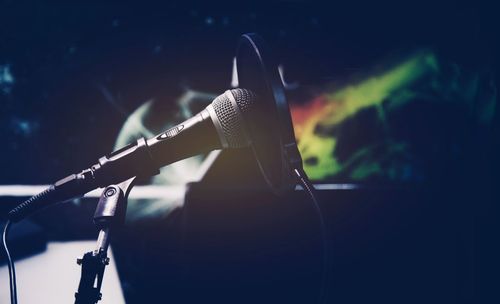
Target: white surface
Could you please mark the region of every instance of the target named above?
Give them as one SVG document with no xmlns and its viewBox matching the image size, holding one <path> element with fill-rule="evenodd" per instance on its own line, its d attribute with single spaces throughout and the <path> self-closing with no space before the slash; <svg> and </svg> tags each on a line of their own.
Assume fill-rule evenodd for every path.
<svg viewBox="0 0 500 304">
<path fill-rule="evenodd" d="M 175 197 L 181 197 L 185 194 L 186 186 L 184 185 L 149 185 L 147 186 L 135 186 L 131 191 L 129 198 L 132 199 L 163 199 Z M 50 185 L 0 185 L 0 196 L 19 197 L 29 197 L 37 194 L 45 190 Z M 315 184 L 314 186 L 316 190 L 350 190 L 358 188 L 356 184 Z M 217 156 L 220 150 L 216 150 L 215 153 L 210 154 L 200 168 L 198 176 L 194 180 L 199 182 L 203 176 Z M 86 194 L 85 197 L 99 198 L 103 190 L 101 187 Z M 297 186 L 296 189 L 302 189 L 302 186 Z"/>
<path fill-rule="evenodd" d="M 81 267 L 76 264 L 76 259 L 82 257 L 84 253 L 94 249 L 96 241 L 75 241 L 73 242 L 50 242 L 47 247 L 47 250 L 42 253 L 20 260 L 15 263 L 16 268 L 18 299 L 19 304 L 67 304 L 74 303 L 74 294 L 77 290 L 80 278 Z M 110 263 L 105 270 L 103 283 L 101 292 L 103 297 L 99 304 L 123 304 L 125 301 L 121 288 L 117 271 L 111 249 L 107 252 L 110 259 Z M 10 303 L 8 273 L 7 265 L 0 267 L 0 303 Z"/>
<path fill-rule="evenodd" d="M 172 196 L 184 195 L 186 186 L 184 185 L 149 185 L 147 186 L 135 186 L 131 191 L 129 198 L 132 199 L 159 199 L 168 198 Z M 17 197 L 29 197 L 37 194 L 43 191 L 49 187 L 49 185 L 0 185 L 0 196 Z M 99 198 L 103 190 L 101 187 L 86 194 L 84 197 Z"/>
</svg>

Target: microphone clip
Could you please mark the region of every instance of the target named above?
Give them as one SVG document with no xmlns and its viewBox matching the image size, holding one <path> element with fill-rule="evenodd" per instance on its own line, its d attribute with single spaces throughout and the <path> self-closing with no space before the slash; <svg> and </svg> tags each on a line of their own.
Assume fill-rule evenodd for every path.
<svg viewBox="0 0 500 304">
<path fill-rule="evenodd" d="M 128 196 L 132 188 L 135 184 L 136 176 L 128 180 L 117 185 L 110 185 L 105 188 L 101 195 L 94 214 L 94 223 L 99 230 L 99 233 L 95 250 L 85 253 L 82 258 L 77 259 L 77 264 L 81 266 L 81 276 L 78 290 L 75 294 L 75 304 L 95 304 L 102 298 L 101 289 L 105 268 L 109 263 L 109 259 L 107 252 L 109 245 L 109 239 L 110 229 L 118 226 L 124 223 L 126 212 Z"/>
</svg>

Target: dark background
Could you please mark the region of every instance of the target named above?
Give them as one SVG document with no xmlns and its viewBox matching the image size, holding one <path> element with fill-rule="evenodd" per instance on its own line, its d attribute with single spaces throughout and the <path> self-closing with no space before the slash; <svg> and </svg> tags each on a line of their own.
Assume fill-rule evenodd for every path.
<svg viewBox="0 0 500 304">
<path fill-rule="evenodd" d="M 498 11 L 494 5 L 477 3 L 422 1 L 403 3 L 384 3 L 296 1 L 243 3 L 138 3 L 131 5 L 119 3 L 43 3 L 36 1 L 2 1 L 0 8 L 0 66 L 9 68 L 14 80 L 0 82 L 0 135 L 3 139 L 0 184 L 46 184 L 92 163 L 100 156 L 110 151 L 127 114 L 152 97 L 169 103 L 187 88 L 217 93 L 229 88 L 232 61 L 237 39 L 242 33 L 257 32 L 266 39 L 287 69 L 287 79 L 316 84 L 354 74 L 401 50 L 430 46 L 444 56 L 467 67 L 486 67 L 498 75 Z M 320 194 L 331 230 L 334 247 L 334 263 L 329 294 L 332 303 L 484 303 L 495 302 L 498 269 L 498 183 L 498 113 L 486 137 L 477 147 L 481 160 L 467 165 L 457 164 L 445 179 L 415 186 L 389 184 L 344 192 L 323 190 Z M 302 195 L 279 200 L 266 193 L 240 197 L 194 189 L 191 198 L 195 202 L 167 219 L 126 228 L 118 238 L 116 252 L 127 300 L 131 303 L 209 301 L 236 302 L 313 303 L 316 294 L 320 252 L 315 217 Z M 35 219 L 53 239 L 93 238 L 91 224 L 83 233 L 80 226 L 64 227 L 69 223 L 52 224 L 50 214 Z M 77 210 L 82 222 L 91 217 L 91 206 Z M 74 207 L 58 208 L 59 214 L 75 214 Z M 229 201 L 239 201 L 243 208 L 230 209 Z"/>
<path fill-rule="evenodd" d="M 0 98 L 2 105 L 0 121 L 4 146 L 1 166 L 4 170 L 0 182 L 4 184 L 27 183 L 45 183 L 91 163 L 99 156 L 110 151 L 126 115 L 152 97 L 169 102 L 180 94 L 182 86 L 198 90 L 218 93 L 229 86 L 232 60 L 239 35 L 246 32 L 257 32 L 270 42 L 280 60 L 287 68 L 287 78 L 305 83 L 318 83 L 322 78 L 342 79 L 377 63 L 398 50 L 432 46 L 455 62 L 468 65 L 496 65 L 496 26 L 493 6 L 449 2 L 369 3 L 280 1 L 274 2 L 207 4 L 179 3 L 157 4 L 145 3 L 130 5 L 118 3 L 52 3 L 4 1 L 0 13 L 1 27 L 0 64 L 9 67 L 14 83 L 3 83 Z"/>
</svg>

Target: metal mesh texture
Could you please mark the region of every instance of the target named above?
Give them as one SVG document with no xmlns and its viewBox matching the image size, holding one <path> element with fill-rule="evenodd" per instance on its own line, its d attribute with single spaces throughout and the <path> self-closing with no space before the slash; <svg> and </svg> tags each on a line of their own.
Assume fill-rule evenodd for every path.
<svg viewBox="0 0 500 304">
<path fill-rule="evenodd" d="M 252 91 L 244 89 L 234 89 L 230 91 L 233 95 L 239 108 L 243 115 L 245 115 L 245 113 L 249 112 L 252 106 L 256 99 L 256 96 Z"/>
<path fill-rule="evenodd" d="M 248 111 L 253 101 L 253 93 L 247 90 L 241 89 L 234 89 L 228 93 L 218 96 L 212 103 L 214 110 L 221 125 L 224 136 L 230 148 L 238 148 L 247 146 L 249 144 L 249 140 L 244 128 L 244 123 L 243 118 L 240 112 Z M 238 109 L 234 106 L 227 94 L 232 94 L 237 103 Z"/>
</svg>

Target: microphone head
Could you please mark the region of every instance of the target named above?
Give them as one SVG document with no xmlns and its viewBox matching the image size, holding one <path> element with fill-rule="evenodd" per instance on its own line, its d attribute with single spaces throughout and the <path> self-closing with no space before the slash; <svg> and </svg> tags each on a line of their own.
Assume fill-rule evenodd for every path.
<svg viewBox="0 0 500 304">
<path fill-rule="evenodd" d="M 244 117 L 254 106 L 256 99 L 257 99 L 255 93 L 247 89 L 238 88 L 228 91 L 231 93 L 235 100 L 243 116 Z"/>
<path fill-rule="evenodd" d="M 239 88 L 226 91 L 224 94 L 218 96 L 207 108 L 221 141 L 223 148 L 240 148 L 250 146 L 250 139 L 248 133 L 245 129 L 244 115 L 252 109 L 256 99 L 256 95 L 249 90 Z"/>
</svg>

